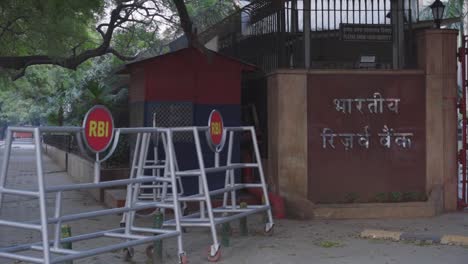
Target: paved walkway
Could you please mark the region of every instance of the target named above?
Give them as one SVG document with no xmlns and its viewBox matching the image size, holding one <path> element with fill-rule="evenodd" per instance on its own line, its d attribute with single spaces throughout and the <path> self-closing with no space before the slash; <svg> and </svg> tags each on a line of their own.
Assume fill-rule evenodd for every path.
<svg viewBox="0 0 468 264">
<path fill-rule="evenodd" d="M 455 213 L 432 218 L 420 219 L 374 220 L 320 221 L 307 221 L 285 220 L 277 221 L 274 235 L 270 237 L 263 236 L 260 231 L 263 225 L 260 217 L 253 217 L 248 219 L 250 235 L 242 238 L 238 233 L 237 224 L 233 224 L 234 231 L 230 247 L 223 248 L 221 263 L 232 264 L 256 264 L 349 263 L 364 264 L 423 263 L 468 264 L 468 248 L 459 246 L 431 245 L 424 243 L 381 241 L 361 239 L 359 235 L 362 230 L 369 228 L 418 233 L 443 234 L 459 234 L 468 235 L 468 213 Z M 36 182 L 32 147 L 19 147 L 14 149 L 8 182 L 8 186 L 20 186 L 24 188 L 33 188 Z M 38 202 L 32 199 L 7 196 L 0 214 L 1 218 L 24 220 L 38 219 Z M 206 229 L 190 229 L 184 235 L 184 244 L 190 264 L 205 263 L 206 250 L 210 243 L 210 236 Z M 80 212 L 103 208 L 86 193 L 76 192 L 69 192 L 64 195 L 65 201 L 64 212 Z M 108 216 L 70 223 L 74 234 L 118 227 L 120 216 Z M 12 246 L 16 244 L 41 240 L 38 233 L 0 227 L 0 247 Z M 44 169 L 48 186 L 71 183 L 66 173 L 45 157 Z M 113 252 L 77 261 L 73 263 L 126 263 L 121 252 Z M 175 239 L 164 240 L 165 263 L 176 263 L 176 254 Z M 95 247 L 109 242 L 109 240 L 91 240 L 74 245 L 74 249 Z M 149 263 L 144 253 L 144 246 L 136 247 L 136 255 L 131 263 Z M 138 219 L 144 224 L 151 226 L 150 219 Z M 53 208 L 53 200 L 50 196 L 47 203 Z M 0 259 L 0 263 L 15 263 L 8 260 Z M 4 149 L 0 148 L 1 155 Z"/>
</svg>

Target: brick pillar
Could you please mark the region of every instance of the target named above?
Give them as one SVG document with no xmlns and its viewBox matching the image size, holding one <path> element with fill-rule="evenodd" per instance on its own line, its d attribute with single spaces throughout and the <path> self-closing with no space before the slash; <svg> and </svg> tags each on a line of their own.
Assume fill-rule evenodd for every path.
<svg viewBox="0 0 468 264">
<path fill-rule="evenodd" d="M 268 169 L 271 182 L 271 185 L 275 191 L 285 198 L 288 212 L 289 215 L 307 219 L 313 211 L 311 208 L 312 204 L 307 198 L 308 191 L 307 154 L 308 149 L 307 138 L 307 71 L 301 70 L 280 70 L 268 76 L 268 162 L 269 164 Z"/>
<path fill-rule="evenodd" d="M 451 211 L 456 209 L 457 191 L 457 114 L 456 110 L 457 92 L 457 59 L 456 55 L 457 43 L 457 30 L 442 30 L 432 29 L 422 31 L 417 33 L 418 61 L 418 67 L 425 71 L 426 79 L 426 168 L 427 181 L 426 188 L 430 200 L 434 202 L 439 213 L 444 210 Z"/>
</svg>

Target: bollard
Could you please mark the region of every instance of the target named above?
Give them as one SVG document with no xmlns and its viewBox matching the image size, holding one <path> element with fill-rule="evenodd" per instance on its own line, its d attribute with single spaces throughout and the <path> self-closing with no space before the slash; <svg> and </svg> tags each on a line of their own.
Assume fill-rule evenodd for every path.
<svg viewBox="0 0 468 264">
<path fill-rule="evenodd" d="M 248 235 L 247 222 L 247 217 L 243 217 L 239 219 L 240 228 L 240 232 L 241 236 L 246 236 Z M 247 203 L 245 202 L 241 202 L 240 204 L 240 208 L 247 208 Z"/>
<path fill-rule="evenodd" d="M 162 240 L 158 240 L 153 242 L 153 263 L 161 263 L 163 258 L 163 244 Z M 163 213 L 159 211 L 155 212 L 153 227 L 158 229 L 162 228 L 164 217 Z"/>
<path fill-rule="evenodd" d="M 230 242 L 229 239 L 229 238 L 231 231 L 230 223 L 228 222 L 222 224 L 221 233 L 221 242 L 224 247 L 229 247 Z"/>
<path fill-rule="evenodd" d="M 71 227 L 68 225 L 62 225 L 61 228 L 61 235 L 62 239 L 65 238 L 67 238 L 72 236 L 71 231 Z M 63 242 L 65 243 L 61 243 L 62 248 L 65 249 L 72 249 L 72 242 Z M 65 264 L 71 264 L 74 262 L 70 260 L 71 261 L 62 262 Z"/>
</svg>

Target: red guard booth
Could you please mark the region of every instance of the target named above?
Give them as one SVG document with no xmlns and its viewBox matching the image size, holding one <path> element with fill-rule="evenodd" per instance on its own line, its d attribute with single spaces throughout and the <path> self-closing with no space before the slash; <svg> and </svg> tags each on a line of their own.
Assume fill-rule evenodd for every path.
<svg viewBox="0 0 468 264">
<path fill-rule="evenodd" d="M 218 109 L 222 114 L 225 126 L 241 126 L 241 84 L 243 71 L 255 71 L 255 66 L 241 62 L 237 60 L 212 51 L 203 52 L 195 48 L 191 47 L 173 52 L 127 64 L 119 73 L 124 74 L 130 74 L 129 102 L 130 116 L 130 125 L 134 127 L 141 126 L 152 126 L 154 120 L 157 126 L 166 127 L 189 126 L 206 126 L 210 112 L 214 109 Z M 174 143 L 178 154 L 177 158 L 183 169 L 195 168 L 197 164 L 191 133 L 174 136 Z M 184 187 L 187 194 L 195 192 L 198 187 L 196 179 L 189 177 L 184 182 Z M 213 166 L 214 158 L 208 147 L 204 145 L 205 166 Z M 216 188 L 224 185 L 224 179 L 213 174 L 210 183 L 210 188 Z M 233 154 L 234 162 L 240 160 L 240 142 L 236 143 Z M 225 160 L 225 156 L 221 155 L 221 161 Z"/>
</svg>

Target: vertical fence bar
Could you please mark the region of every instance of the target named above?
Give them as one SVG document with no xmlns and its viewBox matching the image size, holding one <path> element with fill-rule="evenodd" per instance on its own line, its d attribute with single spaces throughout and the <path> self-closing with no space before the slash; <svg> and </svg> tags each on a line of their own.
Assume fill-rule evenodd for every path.
<svg viewBox="0 0 468 264">
<path fill-rule="evenodd" d="M 2 207 L 3 195 L 3 189 L 5 186 L 9 163 L 11 153 L 12 137 L 12 132 L 9 127 L 8 129 L 7 127 L 6 135 L 4 156 L 3 159 L 3 164 L 0 176 L 0 211 Z"/>
<path fill-rule="evenodd" d="M 170 175 L 171 179 L 173 198 L 174 212 L 174 216 L 176 224 L 176 229 L 179 233 L 179 237 L 178 235 L 177 239 L 179 258 L 180 257 L 185 254 L 183 248 L 182 234 L 181 223 L 181 218 L 180 205 L 178 199 L 178 193 L 176 177 L 175 168 L 175 152 L 173 142 L 172 132 L 170 129 L 167 133 L 168 156 L 167 160 L 169 164 Z"/>
<path fill-rule="evenodd" d="M 40 217 L 42 237 L 44 263 L 50 263 L 50 248 L 48 236 L 47 210 L 46 205 L 45 182 L 44 177 L 42 164 L 43 164 L 41 144 L 41 136 L 39 128 L 35 128 L 33 133 L 34 135 L 35 150 L 36 162 L 36 171 L 38 178 L 39 203 L 40 211 Z"/>
<path fill-rule="evenodd" d="M 377 16 L 378 24 L 380 24 L 380 11 L 381 13 L 380 6 L 380 1 L 382 0 L 378 0 L 377 5 Z"/>
<path fill-rule="evenodd" d="M 132 165 L 131 163 L 129 179 L 133 179 L 135 177 L 137 165 L 137 161 L 139 150 L 141 143 L 141 133 L 137 133 L 136 141 L 135 144 L 135 148 L 133 152 Z M 131 196 L 132 190 L 132 185 L 128 183 L 127 188 L 127 189 L 125 205 L 126 208 L 130 208 L 130 204 L 132 195 Z M 122 217 L 121 224 L 122 225 L 128 223 L 129 216 L 129 212 L 124 212 Z"/>
<path fill-rule="evenodd" d="M 202 181 L 202 186 L 204 190 L 204 194 L 207 208 L 207 212 L 209 220 L 213 243 L 211 253 L 212 256 L 216 254 L 216 253 L 219 248 L 219 244 L 217 236 L 217 233 L 215 225 L 214 218 L 211 201 L 209 191 L 205 168 L 203 157 L 198 130 L 194 126 L 193 130 L 197 155 L 198 163 L 200 171 L 200 177 Z"/>
<path fill-rule="evenodd" d="M 265 205 L 269 206 L 270 208 L 267 212 L 269 224 L 272 226 L 274 222 L 273 223 L 273 219 L 271 207 L 268 195 L 268 191 L 266 186 L 266 182 L 263 170 L 260 153 L 256 136 L 255 131 L 253 127 L 250 128 L 250 133 L 251 133 L 254 150 L 256 161 L 257 165 L 258 163 L 258 168 L 260 179 L 262 185 L 262 189 L 264 197 Z"/>
<path fill-rule="evenodd" d="M 227 166 L 231 165 L 232 155 L 233 136 L 233 132 L 230 132 L 229 135 L 227 161 Z M 226 189 L 229 185 L 229 183 L 230 177 L 229 170 L 226 170 L 225 177 L 225 187 Z M 223 207 L 227 207 L 228 192 L 225 192 L 223 195 Z"/>
<path fill-rule="evenodd" d="M 387 13 L 387 0 L 384 0 L 384 9 L 385 19 L 385 23 L 383 24 L 387 24 L 388 21 L 386 17 Z"/>
<path fill-rule="evenodd" d="M 340 23 L 343 23 L 343 17 L 342 12 L 343 14 L 343 9 L 342 0 L 340 0 L 340 11 L 339 9 L 340 15 Z"/>
<path fill-rule="evenodd" d="M 314 5 L 315 13 L 315 31 L 318 31 L 318 0 L 315 0 L 315 7 Z M 308 0 L 304 0 L 306 1 Z"/>
<path fill-rule="evenodd" d="M 55 209 L 55 213 L 54 216 L 56 219 L 60 219 L 62 206 L 61 199 L 62 201 L 62 192 L 60 191 L 56 193 Z M 55 225 L 54 242 L 53 246 L 55 249 L 59 248 L 60 237 L 61 233 L 61 220 L 58 220 L 56 224 Z"/>
<path fill-rule="evenodd" d="M 358 10 L 359 8 L 358 14 L 359 20 L 359 24 L 361 24 L 361 0 L 357 0 L 359 1 L 358 4 Z"/>
</svg>

